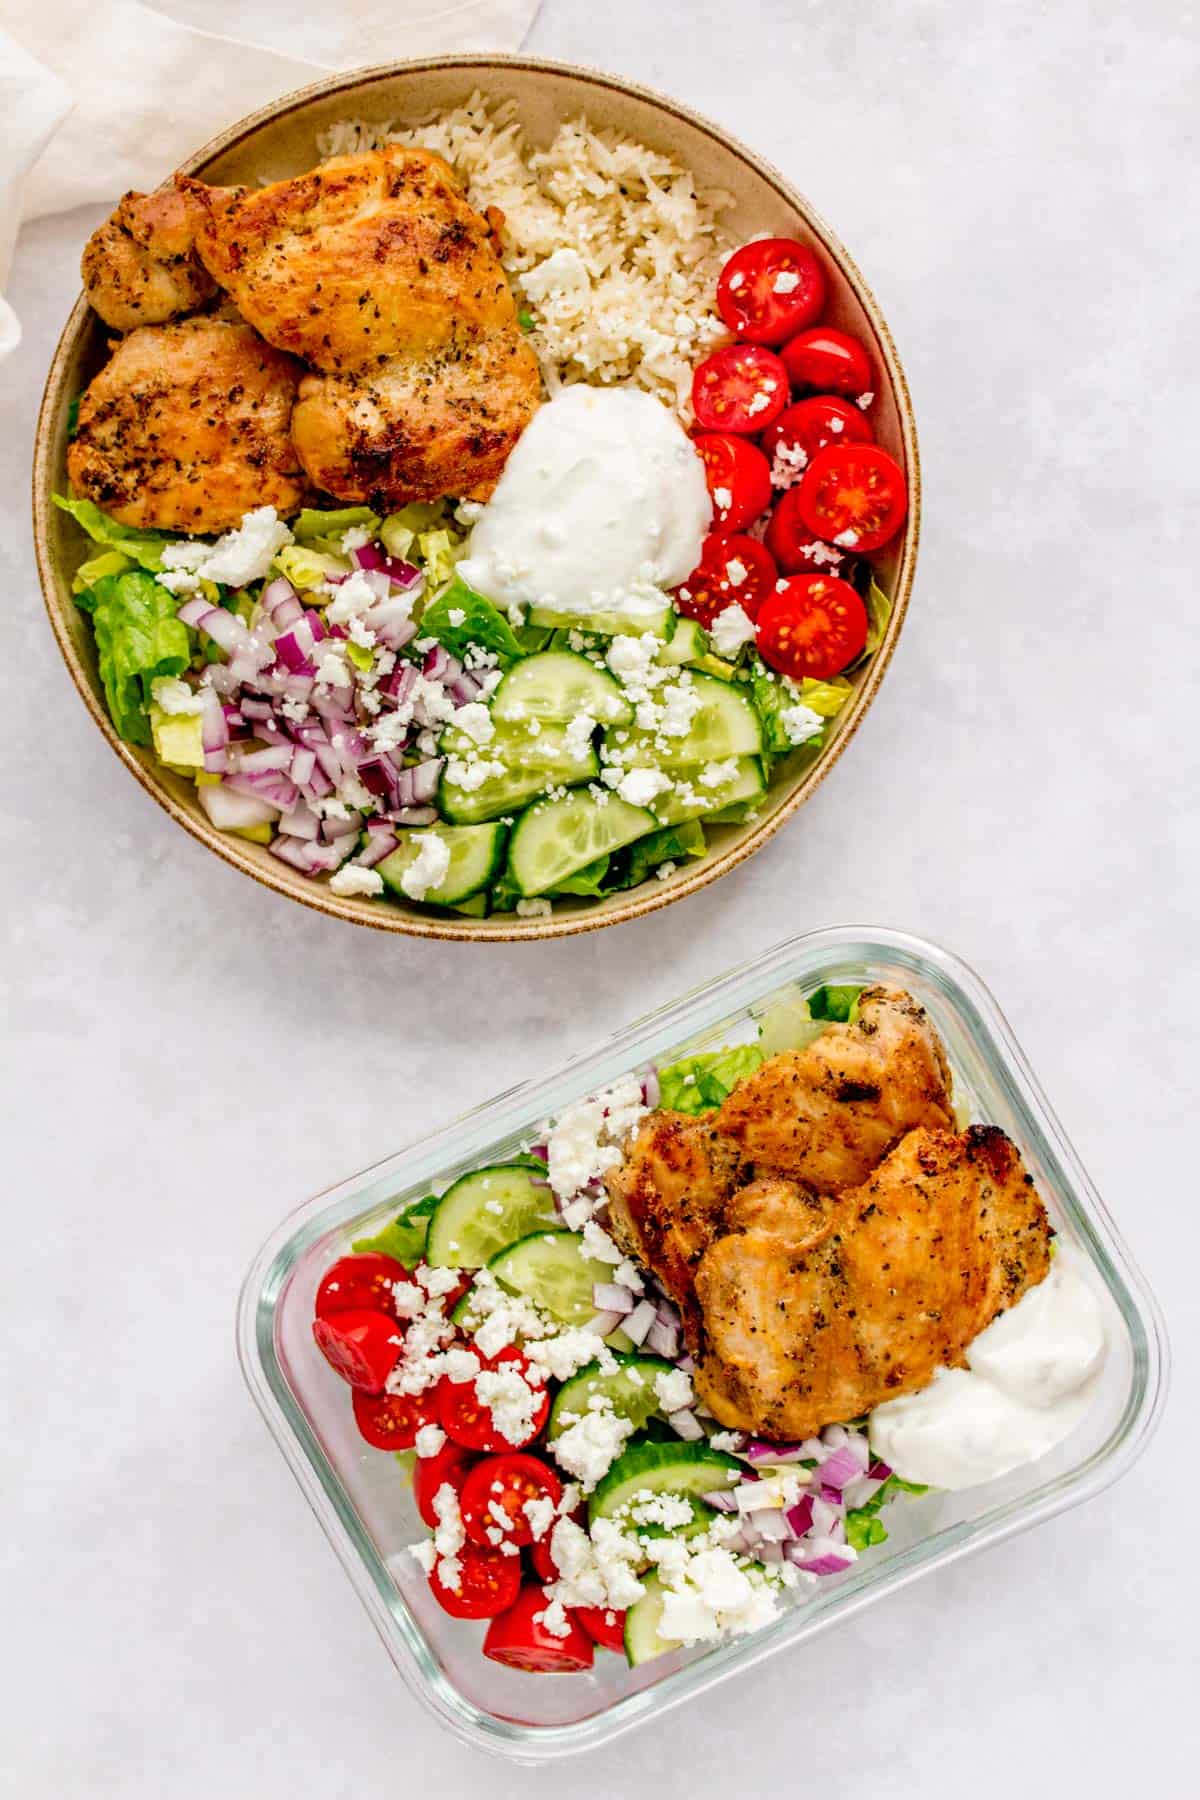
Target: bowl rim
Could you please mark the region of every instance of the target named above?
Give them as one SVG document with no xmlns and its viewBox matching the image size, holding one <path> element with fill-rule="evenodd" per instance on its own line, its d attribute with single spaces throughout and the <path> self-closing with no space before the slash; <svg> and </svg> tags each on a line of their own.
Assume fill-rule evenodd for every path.
<svg viewBox="0 0 1200 1800">
<path fill-rule="evenodd" d="M 856 733 L 884 678 L 905 620 L 915 576 L 921 517 L 921 471 L 911 393 L 893 338 L 875 296 L 837 235 L 780 170 L 720 125 L 656 89 L 591 66 L 518 54 L 473 53 L 395 61 L 338 73 L 280 96 L 214 136 L 178 166 L 192 176 L 262 127 L 341 91 L 348 94 L 392 76 L 429 72 L 506 70 L 568 78 L 641 101 L 696 130 L 749 167 L 798 215 L 850 285 L 875 334 L 895 402 L 909 488 L 909 508 L 901 543 L 891 613 L 884 633 L 834 739 L 770 813 L 747 832 L 667 883 L 644 883 L 611 910 L 567 913 L 523 919 L 511 914 L 471 921 L 420 914 L 400 906 L 332 895 L 327 884 L 307 881 L 289 870 L 262 865 L 243 841 L 213 827 L 200 811 L 187 809 L 117 735 L 65 622 L 72 597 L 64 593 L 51 545 L 54 428 L 63 406 L 68 364 L 93 315 L 82 292 L 65 322 L 49 368 L 35 429 L 32 481 L 33 538 L 42 597 L 58 647 L 75 688 L 108 745 L 155 803 L 200 843 L 259 884 L 330 918 L 408 937 L 493 943 L 558 938 L 606 928 L 658 911 L 707 887 L 761 849 L 791 818 L 825 780 Z"/>
</svg>

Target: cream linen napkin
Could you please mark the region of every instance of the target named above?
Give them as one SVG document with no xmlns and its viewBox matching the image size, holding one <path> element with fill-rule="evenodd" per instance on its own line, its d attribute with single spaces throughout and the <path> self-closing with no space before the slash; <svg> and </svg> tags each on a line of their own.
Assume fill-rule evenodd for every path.
<svg viewBox="0 0 1200 1800">
<path fill-rule="evenodd" d="M 327 72 L 407 57 L 467 50 L 511 50 L 520 45 L 541 0 L 343 0 L 314 19 L 302 16 L 309 9 L 283 5 L 255 13 L 274 42 L 246 43 L 218 28 L 235 29 L 247 10 L 234 0 L 204 0 L 203 17 L 213 29 L 199 30 L 131 0 L 0 0 L 0 292 L 4 286 L 18 221 L 90 203 L 113 203 L 128 187 L 152 188 L 188 153 L 248 111 Z M 20 331 L 5 302 L 0 298 L 0 356 L 16 342 Z"/>
</svg>

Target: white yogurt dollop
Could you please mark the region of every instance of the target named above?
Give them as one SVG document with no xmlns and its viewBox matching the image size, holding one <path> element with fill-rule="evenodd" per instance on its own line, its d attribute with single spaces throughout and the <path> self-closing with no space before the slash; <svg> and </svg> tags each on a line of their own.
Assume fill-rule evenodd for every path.
<svg viewBox="0 0 1200 1800">
<path fill-rule="evenodd" d="M 946 1489 L 959 1489 L 983 1483 L 1046 1454 L 1071 1433 L 1086 1412 L 1107 1350 L 1099 1304 L 1078 1271 L 1071 1251 L 1060 1249 L 1045 1279 L 980 1334 L 966 1351 L 969 1369 L 939 1369 L 929 1387 L 885 1403 L 871 1413 L 868 1430 L 872 1450 L 904 1479 Z"/>
<path fill-rule="evenodd" d="M 504 607 L 538 605 L 578 614 L 609 612 L 637 621 L 662 610 L 664 590 L 679 585 L 695 569 L 713 515 L 702 463 L 674 415 L 649 393 L 627 388 L 595 388 L 580 384 L 570 387 L 538 409 L 510 456 L 495 493 L 476 523 L 460 573 L 473 588 Z"/>
</svg>

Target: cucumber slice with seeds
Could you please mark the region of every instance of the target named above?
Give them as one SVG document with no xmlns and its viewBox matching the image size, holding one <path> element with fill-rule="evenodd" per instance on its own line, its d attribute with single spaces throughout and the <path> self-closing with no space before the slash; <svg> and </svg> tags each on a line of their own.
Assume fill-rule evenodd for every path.
<svg viewBox="0 0 1200 1800">
<path fill-rule="evenodd" d="M 434 834 L 447 846 L 450 862 L 445 877 L 436 887 L 429 888 L 421 899 L 427 903 L 448 906 L 459 904 L 484 889 L 502 866 L 507 828 L 496 823 L 456 827 L 442 827 L 432 831 L 403 831 L 397 833 L 398 847 L 378 864 L 378 873 L 403 901 L 410 900 L 402 885 L 403 877 L 416 861 L 426 838 Z"/>
<path fill-rule="evenodd" d="M 581 1235 L 566 1230 L 540 1231 L 526 1236 L 491 1258 L 488 1271 L 505 1287 L 532 1302 L 566 1325 L 584 1325 L 597 1311 L 591 1294 L 595 1285 L 611 1279 L 611 1267 L 585 1255 Z"/>
<path fill-rule="evenodd" d="M 560 742 L 565 735 L 562 727 L 547 724 L 538 737 L 522 739 L 520 748 L 506 744 L 500 755 L 493 756 L 491 744 L 480 753 L 483 760 L 495 764 L 498 772 L 492 773 L 477 787 L 467 787 L 443 771 L 438 791 L 438 807 L 446 818 L 460 825 L 509 816 L 557 785 L 571 787 L 596 779 L 600 770 L 596 754 L 590 745 L 571 753 Z M 547 754 L 548 747 L 541 740 L 554 733 L 561 753 Z"/>
<path fill-rule="evenodd" d="M 767 788 L 760 761 L 757 757 L 748 756 L 730 759 L 736 763 L 736 770 L 730 778 L 716 786 L 705 785 L 703 778 L 707 765 L 698 765 L 670 770 L 674 785 L 652 801 L 650 807 L 661 827 L 673 826 L 692 819 L 708 819 L 739 803 L 749 804 L 761 798 Z"/>
<path fill-rule="evenodd" d="M 525 658 L 510 669 L 497 687 L 492 705 L 492 716 L 497 721 L 535 720 L 567 723 L 584 713 L 603 723 L 629 723 L 634 713 L 614 677 L 585 656 L 568 651 L 551 651 Z"/>
<path fill-rule="evenodd" d="M 629 1444 L 591 1494 L 589 1501 L 589 1519 L 610 1518 L 641 1493 L 666 1493 L 699 1499 L 706 1492 L 736 1485 L 744 1470 L 736 1458 L 714 1449 L 706 1442 L 666 1442 L 642 1440 Z"/>
<path fill-rule="evenodd" d="M 435 1266 L 478 1268 L 485 1266 L 500 1250 L 550 1222 L 556 1217 L 550 1188 L 535 1185 L 535 1171 L 520 1164 L 492 1166 L 461 1177 L 443 1195 L 432 1218 L 426 1242 L 426 1261 Z"/>
<path fill-rule="evenodd" d="M 624 1626 L 624 1645 L 627 1661 L 631 1667 L 636 1667 L 672 1651 L 682 1648 L 682 1642 L 664 1637 L 661 1631 L 661 1621 L 665 1599 L 665 1590 L 659 1576 L 652 1572 L 642 1578 L 646 1593 L 626 1611 Z"/>
<path fill-rule="evenodd" d="M 617 1357 L 619 1368 L 605 1373 L 598 1363 L 588 1365 L 562 1386 L 552 1407 L 548 1423 L 548 1437 L 551 1442 L 565 1429 L 564 1416 L 581 1416 L 587 1412 L 592 1396 L 603 1395 L 617 1415 L 630 1421 L 637 1430 L 643 1427 L 651 1416 L 660 1410 L 654 1383 L 656 1375 L 674 1372 L 674 1365 L 661 1358 L 635 1354 Z"/>
<path fill-rule="evenodd" d="M 579 612 L 557 607 L 532 606 L 527 616 L 529 625 L 574 629 L 596 635 L 605 636 L 652 634 L 665 639 L 671 628 L 673 609 L 668 602 L 662 608 L 634 617 L 618 612 Z"/>
<path fill-rule="evenodd" d="M 645 809 L 631 806 L 612 793 L 598 797 L 585 790 L 533 806 L 518 820 L 510 842 L 508 870 L 511 877 L 524 896 L 537 895 L 555 887 L 580 868 L 656 829 L 655 817 Z"/>
<path fill-rule="evenodd" d="M 672 770 L 693 764 L 759 754 L 762 749 L 761 724 L 752 704 L 737 688 L 708 674 L 694 673 L 690 682 L 700 704 L 687 733 L 674 737 L 638 730 L 630 731 L 624 742 L 609 738 L 610 747 L 618 751 L 624 767 L 648 766 Z"/>
</svg>

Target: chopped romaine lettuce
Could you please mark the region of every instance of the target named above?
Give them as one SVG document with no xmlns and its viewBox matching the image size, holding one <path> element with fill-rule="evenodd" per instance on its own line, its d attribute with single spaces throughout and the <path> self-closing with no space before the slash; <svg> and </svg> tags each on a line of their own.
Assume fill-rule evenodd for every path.
<svg viewBox="0 0 1200 1800">
<path fill-rule="evenodd" d="M 378 1252 L 392 1257 L 407 1269 L 412 1269 L 420 1262 L 423 1254 L 431 1216 L 439 1203 L 438 1196 L 430 1195 L 408 1208 L 376 1234 L 356 1239 L 352 1242 L 352 1250 L 361 1253 Z"/>
<path fill-rule="evenodd" d="M 604 891 L 609 892 L 636 887 L 664 864 L 704 856 L 707 846 L 704 831 L 699 821 L 689 821 L 678 825 L 661 829 L 631 843 L 610 857 L 609 875 Z"/>
<path fill-rule="evenodd" d="M 461 659 L 471 644 L 495 654 L 504 665 L 522 656 L 522 648 L 503 613 L 488 599 L 472 590 L 459 576 L 455 577 L 448 589 L 424 611 L 421 621 L 422 635 L 436 638 L 446 649 Z M 461 623 L 452 622 L 450 614 L 462 614 Z"/>
<path fill-rule="evenodd" d="M 555 888 L 553 893 L 586 897 L 602 897 L 608 890 L 605 883 L 611 860 L 609 854 L 605 855 L 579 869 Z"/>
<path fill-rule="evenodd" d="M 841 710 L 853 692 L 852 684 L 841 675 L 827 682 L 805 677 L 798 683 L 788 683 L 769 669 L 756 653 L 750 660 L 751 698 L 762 722 L 765 748 L 769 756 L 778 758 L 793 752 L 797 748 L 790 740 L 781 717 L 786 710 L 799 702 L 824 719 L 831 719 Z M 823 748 L 827 734 L 821 729 L 798 747 L 811 755 Z"/>
<path fill-rule="evenodd" d="M 721 1105 L 738 1081 L 755 1072 L 764 1060 L 763 1052 L 756 1044 L 735 1046 L 725 1050 L 694 1055 L 660 1070 L 660 1103 L 665 1108 L 696 1115 Z"/>
<path fill-rule="evenodd" d="M 54 504 L 72 517 L 94 542 L 119 550 L 142 568 L 155 573 L 162 567 L 162 548 L 172 540 L 161 532 L 139 530 L 121 524 L 88 500 L 69 498 L 55 494 L 53 498 Z"/>
<path fill-rule="evenodd" d="M 889 1534 L 878 1515 L 885 1504 L 902 1492 L 918 1495 L 926 1493 L 928 1487 L 908 1482 L 893 1473 L 884 1482 L 872 1498 L 862 1506 L 847 1512 L 845 1522 L 847 1542 L 857 1551 L 885 1542 Z"/>
<path fill-rule="evenodd" d="M 310 543 L 315 539 L 340 539 L 344 533 L 354 528 L 365 529 L 373 539 L 377 534 L 381 524 L 380 516 L 367 506 L 353 506 L 337 509 L 304 508 L 292 525 L 294 536 L 301 543 Z"/>
<path fill-rule="evenodd" d="M 884 594 L 875 581 L 871 578 L 864 601 L 868 617 L 868 632 L 863 655 L 869 655 L 875 652 L 882 641 L 892 610 L 892 604 L 888 596 Z"/>
<path fill-rule="evenodd" d="M 816 1020 L 842 1022 L 853 1022 L 857 1017 L 859 996 L 863 990 L 860 986 L 825 986 L 819 988 L 808 998 L 810 1016 Z"/>
<path fill-rule="evenodd" d="M 88 560 L 79 567 L 72 583 L 72 591 L 76 596 L 84 592 L 105 576 L 120 573 L 127 569 L 136 566 L 122 550 L 107 550 Z"/>
<path fill-rule="evenodd" d="M 128 742 L 150 744 L 152 740 L 148 711 L 154 678 L 179 675 L 190 666 L 191 644 L 188 630 L 175 616 L 180 601 L 144 570 L 135 569 L 102 577 L 94 586 L 76 598 L 81 608 L 92 615 L 100 671 L 110 715 L 119 735 Z"/>
<path fill-rule="evenodd" d="M 66 434 L 69 441 L 74 439 L 77 434 L 79 413 L 82 395 L 75 395 L 69 403 L 67 413 L 67 423 Z"/>
<path fill-rule="evenodd" d="M 826 1029 L 828 1021 L 813 1019 L 807 1002 L 799 995 L 775 1003 L 762 1017 L 760 1044 L 765 1054 L 770 1055 L 781 1051 L 804 1049 Z"/>
<path fill-rule="evenodd" d="M 423 566 L 429 588 L 434 588 L 452 576 L 456 552 L 465 535 L 456 527 L 446 500 L 432 503 L 413 503 L 384 519 L 379 535 L 390 555 L 405 559 L 414 560 Z"/>
<path fill-rule="evenodd" d="M 272 566 L 298 590 L 310 593 L 319 588 L 332 576 L 345 575 L 351 566 L 347 558 L 317 548 L 311 544 L 304 545 L 296 543 L 285 546 L 276 553 Z"/>
</svg>

